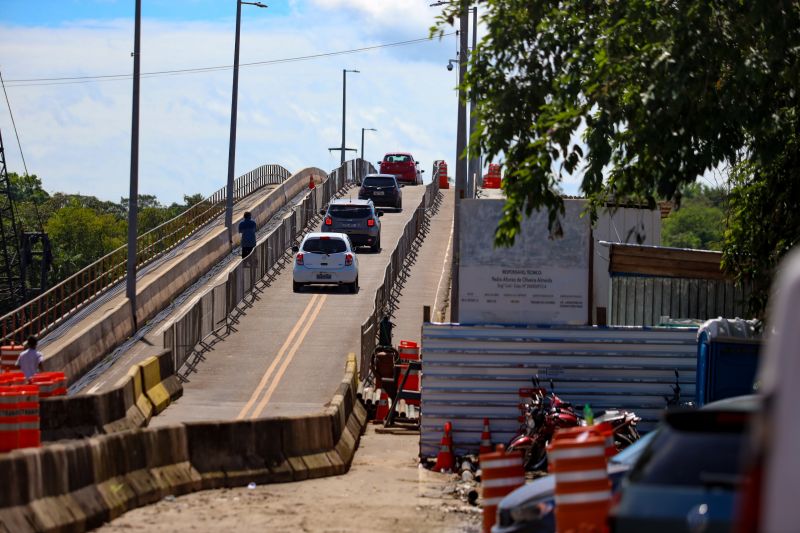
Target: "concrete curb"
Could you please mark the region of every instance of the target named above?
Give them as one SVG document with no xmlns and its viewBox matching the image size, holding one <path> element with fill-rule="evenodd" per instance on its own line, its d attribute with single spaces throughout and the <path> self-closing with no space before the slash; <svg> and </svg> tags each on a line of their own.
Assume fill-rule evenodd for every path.
<svg viewBox="0 0 800 533">
<path fill-rule="evenodd" d="M 303 417 L 282 417 L 237 421 L 188 423 L 158 428 L 137 429 L 78 440 L 62 442 L 0 455 L 0 478 L 10 490 L 0 491 L 0 531 L 31 532 L 83 531 L 97 527 L 131 509 L 153 503 L 168 495 L 178 495 L 205 489 L 292 481 L 341 474 L 348 471 L 366 424 L 366 411 L 356 399 L 356 358 L 352 353 L 348 358 L 344 377 L 329 406 L 321 413 Z M 133 368 L 126 383 L 135 381 Z M 131 403 L 138 409 L 131 386 Z"/>
</svg>

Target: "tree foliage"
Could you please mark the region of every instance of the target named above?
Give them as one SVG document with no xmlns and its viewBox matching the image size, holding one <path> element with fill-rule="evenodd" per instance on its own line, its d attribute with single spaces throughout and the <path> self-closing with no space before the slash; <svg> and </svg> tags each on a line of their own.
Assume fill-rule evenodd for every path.
<svg viewBox="0 0 800 533">
<path fill-rule="evenodd" d="M 682 185 L 694 182 L 699 175 L 723 165 L 736 169 L 741 175 L 732 210 L 732 230 L 726 234 L 725 265 L 741 277 L 764 277 L 769 275 L 757 254 L 765 251 L 748 245 L 773 243 L 769 257 L 780 257 L 790 239 L 758 239 L 758 235 L 774 231 L 765 224 L 752 224 L 745 230 L 751 198 L 746 190 L 763 185 L 757 204 L 781 209 L 783 192 L 769 186 L 797 172 L 784 163 L 795 158 L 797 146 L 787 141 L 799 130 L 797 93 L 800 76 L 800 0 L 625 0 L 485 0 L 479 3 L 488 32 L 471 58 L 466 86 L 477 98 L 478 127 L 469 143 L 492 159 L 502 154 L 506 162 L 506 208 L 495 233 L 499 245 L 512 245 L 523 217 L 540 208 L 549 210 L 551 229 L 563 211 L 560 185 L 567 174 L 579 175 L 592 212 L 607 200 L 625 198 L 646 201 L 653 206 L 659 198 L 675 198 Z M 439 31 L 473 2 L 460 0 L 445 7 L 438 26 Z"/>
<path fill-rule="evenodd" d="M 683 188 L 680 207 L 662 221 L 661 238 L 663 246 L 712 250 L 718 251 L 722 249 L 723 236 L 726 225 L 726 218 L 727 192 L 722 188 L 717 187 L 711 188 L 695 183 Z"/>
</svg>

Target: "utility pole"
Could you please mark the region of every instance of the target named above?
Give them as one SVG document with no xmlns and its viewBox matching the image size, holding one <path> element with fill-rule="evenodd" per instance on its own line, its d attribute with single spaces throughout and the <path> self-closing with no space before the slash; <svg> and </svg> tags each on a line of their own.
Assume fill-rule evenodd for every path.
<svg viewBox="0 0 800 533">
<path fill-rule="evenodd" d="M 141 0 L 135 0 L 135 21 L 134 44 L 133 86 L 131 144 L 129 201 L 128 212 L 128 240 L 126 278 L 126 294 L 129 299 L 134 330 L 138 330 L 137 317 L 136 287 L 137 265 L 137 225 L 138 203 L 138 161 L 139 139 L 139 108 L 140 86 L 140 47 L 141 13 Z"/>
<path fill-rule="evenodd" d="M 467 172 L 467 160 L 464 156 L 466 145 L 466 95 L 464 89 L 464 78 L 466 73 L 468 40 L 467 36 L 468 24 L 468 10 L 463 10 L 460 17 L 460 25 L 459 76 L 457 128 L 457 143 L 455 189 L 454 223 L 453 234 L 453 256 L 450 306 L 451 312 L 451 322 L 455 323 L 459 321 L 459 277 L 460 255 L 460 206 L 465 193 L 465 180 Z"/>
<path fill-rule="evenodd" d="M 357 151 L 353 148 L 347 148 L 345 140 L 346 130 L 346 75 L 348 72 L 355 73 L 361 73 L 357 70 L 353 70 L 343 69 L 342 112 L 342 131 L 341 146 L 337 148 L 329 148 L 329 151 L 340 151 L 340 165 L 344 165 L 346 152 L 349 151 Z"/>
</svg>

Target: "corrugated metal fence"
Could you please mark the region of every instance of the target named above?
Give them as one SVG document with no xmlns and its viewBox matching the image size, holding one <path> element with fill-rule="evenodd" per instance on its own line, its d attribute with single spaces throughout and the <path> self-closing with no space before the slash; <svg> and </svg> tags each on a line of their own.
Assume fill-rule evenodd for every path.
<svg viewBox="0 0 800 533">
<path fill-rule="evenodd" d="M 228 324 L 229 317 L 232 312 L 265 276 L 269 276 L 280 261 L 285 260 L 288 250 L 301 236 L 307 225 L 345 184 L 357 182 L 365 173 L 374 172 L 374 167 L 368 162 L 359 159 L 347 162 L 341 167 L 331 172 L 326 180 L 295 209 L 294 214 L 286 218 L 265 239 L 261 240 L 248 258 L 237 265 L 228 275 L 225 281 L 213 287 L 200 297 L 194 305 L 178 318 L 163 333 L 163 347 L 172 350 L 176 370 L 181 368 L 199 344 L 202 348 L 203 341 Z"/>
<path fill-rule="evenodd" d="M 654 426 L 666 404 L 664 396 L 671 396 L 675 369 L 679 370 L 682 398 L 693 399 L 696 364 L 696 328 L 576 327 L 539 327 L 467 326 L 428 323 L 423 325 L 422 348 L 423 353 L 421 451 L 422 456 L 434 456 L 438 452 L 444 423 L 449 420 L 453 424 L 455 453 L 477 453 L 484 417 L 490 418 L 493 443 L 507 444 L 519 429 L 518 390 L 531 384 L 530 377 L 537 375 L 546 382 L 552 378 L 556 394 L 580 408 L 588 402 L 595 411 L 612 408 L 631 409 L 643 418 L 641 429 L 648 430 Z"/>
</svg>

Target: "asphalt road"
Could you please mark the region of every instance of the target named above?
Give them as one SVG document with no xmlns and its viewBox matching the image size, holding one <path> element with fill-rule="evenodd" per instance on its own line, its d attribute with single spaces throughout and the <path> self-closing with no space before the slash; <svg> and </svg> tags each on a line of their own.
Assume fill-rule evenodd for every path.
<svg viewBox="0 0 800 533">
<path fill-rule="evenodd" d="M 359 253 L 359 294 L 352 295 L 333 287 L 311 287 L 298 294 L 292 292 L 292 268 L 286 268 L 239 320 L 238 331 L 227 336 L 208 353 L 184 386 L 184 396 L 151 421 L 151 426 L 194 420 L 259 418 L 263 416 L 300 415 L 319 411 L 331 398 L 340 382 L 348 353 L 359 352 L 361 324 L 372 310 L 375 291 L 381 282 L 393 248 L 424 192 L 424 187 L 406 187 L 403 191 L 405 208 L 399 214 L 388 210 L 382 219 L 382 252 L 375 254 L 365 251 Z"/>
</svg>

